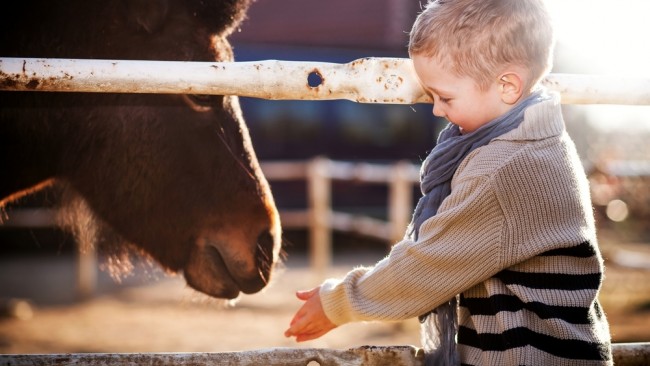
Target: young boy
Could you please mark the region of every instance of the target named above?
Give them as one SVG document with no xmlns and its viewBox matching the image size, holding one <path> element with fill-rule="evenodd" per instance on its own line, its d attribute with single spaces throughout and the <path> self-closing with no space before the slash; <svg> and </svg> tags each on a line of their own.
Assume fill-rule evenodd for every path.
<svg viewBox="0 0 650 366">
<path fill-rule="evenodd" d="M 421 168 L 421 185 L 423 192 L 404 240 L 395 245 L 388 256 L 373 267 L 352 269 L 342 280 L 328 280 L 313 290 L 296 293 L 304 301 L 284 335 L 303 341 L 317 338 L 348 321 L 399 320 L 421 316 L 427 363 L 477 365 L 612 365 L 609 329 L 597 299 L 604 266 L 598 249 L 588 182 L 572 141 L 565 131 L 558 96 L 545 93 L 537 83 L 551 68 L 553 37 L 551 21 L 541 0 L 430 0 L 414 24 L 410 37 L 409 52 L 421 84 L 434 99 L 433 115 L 444 117 L 450 122 Z"/>
</svg>

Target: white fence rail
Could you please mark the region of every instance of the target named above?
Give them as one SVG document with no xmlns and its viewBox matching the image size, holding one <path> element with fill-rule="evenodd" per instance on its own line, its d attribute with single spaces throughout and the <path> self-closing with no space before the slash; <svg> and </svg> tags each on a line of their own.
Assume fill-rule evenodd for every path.
<svg viewBox="0 0 650 366">
<path fill-rule="evenodd" d="M 410 59 L 400 58 L 363 58 L 346 64 L 269 60 L 246 62 L 200 62 L 58 59 L 12 58 L 0 58 L 0 90 L 103 92 L 128 93 L 161 93 L 235 95 L 268 99 L 311 100 L 345 99 L 365 103 L 384 103 L 401 104 L 432 103 L 430 99 L 419 84 Z M 542 81 L 545 86 L 560 93 L 564 104 L 650 104 L 650 79 L 642 78 L 573 74 L 551 74 Z"/>
</svg>

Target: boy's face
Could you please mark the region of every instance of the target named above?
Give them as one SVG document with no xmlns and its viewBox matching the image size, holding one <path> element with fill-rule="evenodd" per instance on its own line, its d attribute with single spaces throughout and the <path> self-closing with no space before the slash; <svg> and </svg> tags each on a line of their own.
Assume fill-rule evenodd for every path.
<svg viewBox="0 0 650 366">
<path fill-rule="evenodd" d="M 421 85 L 434 99 L 433 112 L 435 116 L 442 117 L 459 126 L 464 133 L 473 131 L 506 112 L 511 106 L 502 101 L 496 76 L 494 81 L 485 92 L 478 87 L 474 80 L 468 77 L 456 76 L 433 58 L 421 55 L 413 55 L 412 60 Z"/>
</svg>

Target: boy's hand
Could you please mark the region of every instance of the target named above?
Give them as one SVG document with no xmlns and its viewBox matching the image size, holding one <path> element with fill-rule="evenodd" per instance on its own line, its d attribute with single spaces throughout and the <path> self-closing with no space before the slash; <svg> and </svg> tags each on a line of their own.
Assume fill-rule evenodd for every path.
<svg viewBox="0 0 650 366">
<path fill-rule="evenodd" d="M 324 312 L 320 299 L 319 292 L 320 286 L 308 291 L 298 291 L 296 295 L 298 299 L 306 301 L 293 317 L 289 328 L 284 333 L 286 337 L 290 337 L 295 336 L 297 342 L 301 342 L 316 339 L 337 327 L 327 317 Z"/>
</svg>

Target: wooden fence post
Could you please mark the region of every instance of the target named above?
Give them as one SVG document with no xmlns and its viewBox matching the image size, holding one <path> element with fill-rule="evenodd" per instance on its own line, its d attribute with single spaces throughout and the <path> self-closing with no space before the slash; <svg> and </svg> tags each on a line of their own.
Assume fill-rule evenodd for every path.
<svg viewBox="0 0 650 366">
<path fill-rule="evenodd" d="M 307 169 L 309 216 L 309 224 L 310 236 L 309 249 L 310 265 L 318 281 L 325 278 L 327 270 L 331 264 L 331 196 L 331 180 L 329 176 L 329 171 L 330 161 L 323 157 L 317 157 L 310 162 Z"/>
<path fill-rule="evenodd" d="M 393 165 L 391 169 L 389 199 L 388 216 L 390 224 L 390 240 L 389 245 L 392 245 L 402 240 L 407 226 L 409 224 L 412 211 L 412 183 L 409 176 L 411 165 L 408 161 L 400 161 Z"/>
<path fill-rule="evenodd" d="M 93 296 L 97 287 L 97 270 L 98 266 L 97 261 L 97 252 L 95 249 L 94 245 L 89 248 L 84 249 L 77 245 L 77 260 L 76 264 L 77 274 L 76 276 L 77 280 L 77 297 L 81 300 L 85 300 Z"/>
</svg>

